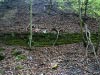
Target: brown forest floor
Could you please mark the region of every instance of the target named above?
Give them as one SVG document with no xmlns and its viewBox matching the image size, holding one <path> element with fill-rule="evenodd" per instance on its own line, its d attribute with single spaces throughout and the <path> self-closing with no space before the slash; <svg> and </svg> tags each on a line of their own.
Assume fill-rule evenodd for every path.
<svg viewBox="0 0 100 75">
<path fill-rule="evenodd" d="M 94 55 L 89 55 L 88 62 L 87 64 L 85 54 L 85 49 L 81 43 L 74 43 L 76 44 L 71 44 L 63 45 L 52 47 L 37 47 L 31 51 L 30 52 L 27 48 L 18 46 L 14 46 L 0 45 L 0 47 L 5 49 L 6 50 L 2 53 L 7 57 L 4 60 L 0 61 L 0 72 L 3 72 L 0 75 L 100 75 L 100 70 L 98 67 L 98 65 L 95 60 Z M 48 15 L 35 15 L 33 18 L 33 24 L 35 24 L 35 26 L 41 28 L 47 28 L 49 33 L 51 29 L 55 27 L 56 28 L 64 29 L 62 30 L 65 32 L 71 33 L 80 32 L 79 19 L 79 18 L 73 15 L 69 15 L 65 16 L 59 15 L 52 16 Z M 22 14 L 25 12 L 21 11 L 20 12 L 19 14 L 18 12 L 13 20 L 8 17 L 5 21 L 5 18 L 7 18 L 7 16 L 4 18 L 0 18 L 0 32 L 13 32 L 11 31 L 18 32 L 26 32 L 25 29 L 25 28 L 29 23 L 29 15 L 27 14 Z M 88 18 L 87 23 L 88 24 L 90 29 L 92 32 L 96 32 L 98 27 L 96 22 L 95 19 Z M 26 59 L 24 60 L 16 60 L 16 57 L 11 54 L 11 52 L 15 49 L 22 52 L 23 53 L 21 54 L 26 56 Z M 57 68 L 53 69 L 52 67 L 52 64 L 57 64 Z M 98 57 L 100 62 L 100 52 L 98 52 Z"/>
<path fill-rule="evenodd" d="M 61 29 L 65 32 L 71 33 L 80 32 L 79 20 L 79 16 L 78 18 L 75 14 L 65 14 L 64 16 L 62 15 L 56 14 L 58 15 L 54 15 L 40 14 L 35 14 L 33 17 L 33 24 L 36 28 L 45 29 L 43 28 L 47 29 L 47 30 L 49 33 L 52 28 L 56 28 Z M 14 18 L 12 18 L 6 15 L 5 16 L 0 18 L 0 32 L 14 32 L 12 31 L 17 32 L 27 32 L 26 29 L 26 28 L 29 24 L 29 14 L 26 13 L 22 11 L 19 12 L 21 13 L 16 13 L 14 17 L 13 15 Z M 98 23 L 94 20 L 96 19 L 91 18 L 87 18 L 87 21 L 86 21 L 88 25 L 90 30 L 92 31 L 90 32 L 97 32 L 98 28 Z M 9 16 L 9 13 L 8 14 Z M 9 19 L 10 18 L 12 19 Z"/>
<path fill-rule="evenodd" d="M 30 52 L 27 48 L 18 46 L 13 46 L 1 45 L 1 47 L 5 49 L 4 54 L 7 57 L 4 60 L 0 61 L 0 70 L 1 70 L 3 74 L 0 75 L 100 75 L 100 68 L 99 70 L 98 65 L 95 60 L 94 55 L 89 55 L 88 59 L 88 63 L 86 62 L 85 51 L 84 46 L 83 48 L 82 43 L 74 43 L 76 44 L 61 45 L 53 47 L 37 47 L 35 48 L 31 51 Z M 16 59 L 11 53 L 14 49 L 18 49 L 17 50 L 22 52 L 22 54 L 26 56 L 26 59 L 24 60 L 16 60 Z M 56 66 L 55 70 L 52 66 L 52 64 L 57 64 L 57 68 Z M 99 54 L 100 52 L 98 52 L 99 58 L 99 62 L 100 60 L 100 54 Z"/>
</svg>

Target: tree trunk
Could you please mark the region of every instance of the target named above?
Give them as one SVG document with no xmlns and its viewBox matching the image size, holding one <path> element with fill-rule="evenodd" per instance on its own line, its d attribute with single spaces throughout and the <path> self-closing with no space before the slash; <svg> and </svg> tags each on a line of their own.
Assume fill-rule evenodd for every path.
<svg viewBox="0 0 100 75">
<path fill-rule="evenodd" d="M 30 0 L 30 31 L 29 42 L 29 46 L 31 49 L 32 45 L 32 0 Z"/>
<path fill-rule="evenodd" d="M 86 17 L 87 16 L 87 12 L 88 4 L 88 0 L 85 0 L 85 9 L 84 16 Z"/>
</svg>

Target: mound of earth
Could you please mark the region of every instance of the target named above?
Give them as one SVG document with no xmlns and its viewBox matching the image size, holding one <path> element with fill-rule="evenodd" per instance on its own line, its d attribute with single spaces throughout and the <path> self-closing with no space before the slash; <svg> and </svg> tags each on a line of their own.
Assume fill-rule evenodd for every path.
<svg viewBox="0 0 100 75">
<path fill-rule="evenodd" d="M 52 28 L 60 29 L 64 31 L 62 32 L 73 33 L 79 33 L 80 31 L 79 18 L 76 16 L 72 14 L 68 15 L 66 13 L 66 16 L 60 15 L 55 15 L 53 16 L 45 14 L 34 14 L 33 19 L 33 26 L 36 28 L 42 29 L 46 29 L 48 31 L 46 32 L 51 32 Z M 11 14 L 11 16 L 7 18 L 7 16 L 2 18 L 1 17 L 0 26 L 0 32 L 27 32 L 26 28 L 29 26 L 29 14 L 25 13 L 23 12 L 25 11 L 20 11 L 19 9 L 20 13 L 15 10 L 13 11 L 17 13 L 15 14 L 16 13 Z M 97 32 L 98 30 L 98 24 L 95 20 L 95 19 L 88 18 L 87 21 L 88 26 L 92 33 L 93 32 Z M 12 16 L 15 15 L 15 17 Z M 10 12 L 12 12 L 11 10 Z M 9 13 L 8 14 L 9 16 Z"/>
<path fill-rule="evenodd" d="M 53 14 L 49 15 L 45 12 L 48 10 L 44 10 L 45 3 L 46 4 L 48 4 L 48 0 L 47 1 L 43 0 L 33 0 L 33 25 L 36 27 L 34 28 L 45 29 L 48 31 L 46 32 L 51 32 L 52 28 L 56 28 L 64 30 L 62 31 L 64 32 L 71 33 L 80 32 L 79 17 L 77 17 L 77 14 L 70 12 L 62 13 L 64 12 L 60 13 L 62 12 L 56 10 L 56 9 L 55 7 L 56 14 Z M 0 32 L 27 32 L 26 27 L 29 26 L 29 7 L 28 0 L 13 0 L 15 1 L 9 0 L 5 0 L 5 1 L 0 7 Z M 97 32 L 98 28 L 98 24 L 95 19 L 89 18 L 88 17 L 86 23 L 88 24 L 89 28 L 91 31 L 92 32 Z"/>
</svg>

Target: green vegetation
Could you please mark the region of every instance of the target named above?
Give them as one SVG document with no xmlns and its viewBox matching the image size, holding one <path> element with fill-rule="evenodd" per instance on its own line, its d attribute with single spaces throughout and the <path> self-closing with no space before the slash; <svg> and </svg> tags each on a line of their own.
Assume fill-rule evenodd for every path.
<svg viewBox="0 0 100 75">
<path fill-rule="evenodd" d="M 56 38 L 56 34 L 50 33 L 45 33 L 47 34 L 41 33 L 35 33 L 33 36 L 33 40 L 35 41 L 32 41 L 32 45 L 37 46 L 52 46 Z M 82 42 L 81 34 L 79 33 L 62 33 L 64 34 L 60 34 L 58 39 L 55 45 L 69 44 Z M 28 34 L 27 35 L 23 35 L 23 38 L 22 35 L 17 36 L 19 35 L 16 36 L 15 34 L 15 37 L 13 37 L 10 35 L 5 35 L 5 39 L 4 36 L 2 37 L 0 37 L 0 41 L 2 41 L 4 43 L 8 45 L 15 45 L 24 46 L 28 46 L 28 38 L 24 36 L 27 36 Z M 98 41 L 96 40 L 97 38 L 96 37 L 97 35 L 96 34 L 92 34 L 92 38 L 93 42 L 94 42 Z M 15 55 L 18 54 L 16 51 L 12 53 Z"/>
<path fill-rule="evenodd" d="M 95 15 L 94 12 L 99 14 L 100 16 L 100 9 L 99 11 L 100 7 L 100 0 L 81 0 L 79 1 L 81 1 L 81 6 L 82 10 L 86 10 L 85 9 L 88 8 L 87 13 L 89 16 L 94 16 Z M 69 10 L 68 9 L 73 11 L 74 12 L 78 13 L 79 9 L 79 5 L 78 2 L 79 0 L 60 0 L 56 0 L 57 3 L 58 1 L 58 8 L 62 10 L 67 10 L 65 9 Z M 69 3 L 69 7 L 68 5 L 66 8 L 65 3 Z M 83 14 L 86 12 L 84 11 L 82 14 Z M 86 4 L 86 2 L 87 2 L 87 3 Z M 85 7 L 86 7 L 87 8 L 85 8 Z"/>
<path fill-rule="evenodd" d="M 20 60 L 26 60 L 28 58 L 24 55 L 18 55 L 15 57 L 16 59 L 17 60 L 19 61 Z"/>
<path fill-rule="evenodd" d="M 0 61 L 3 60 L 4 60 L 5 56 L 4 57 L 3 53 L 0 53 Z"/>
<path fill-rule="evenodd" d="M 0 48 L 0 53 L 4 51 L 5 49 L 4 48 Z"/>
<path fill-rule="evenodd" d="M 4 48 L 0 48 L 0 61 L 4 59 L 5 57 L 3 53 L 5 49 Z"/>
<path fill-rule="evenodd" d="M 21 65 L 19 65 L 15 67 L 15 69 L 20 70 L 25 68 Z"/>
<path fill-rule="evenodd" d="M 10 53 L 14 56 L 17 56 L 22 54 L 22 52 L 16 49 L 15 49 Z"/>
<path fill-rule="evenodd" d="M 0 74 L 3 75 L 4 75 L 4 70 L 0 70 Z"/>
<path fill-rule="evenodd" d="M 13 49 L 11 53 L 13 57 L 14 56 L 16 59 L 17 60 L 26 60 L 28 58 L 26 56 L 22 54 L 22 51 L 15 49 Z"/>
</svg>

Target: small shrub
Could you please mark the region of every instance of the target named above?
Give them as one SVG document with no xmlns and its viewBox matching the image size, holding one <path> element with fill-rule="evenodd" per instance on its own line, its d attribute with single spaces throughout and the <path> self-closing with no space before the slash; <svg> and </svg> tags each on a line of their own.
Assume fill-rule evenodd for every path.
<svg viewBox="0 0 100 75">
<path fill-rule="evenodd" d="M 5 57 L 1 52 L 0 54 L 0 62 L 2 59 L 3 61 Z"/>
<path fill-rule="evenodd" d="M 19 65 L 15 67 L 15 69 L 20 70 L 20 69 L 24 69 L 25 68 L 21 65 Z"/>
<path fill-rule="evenodd" d="M 17 57 L 16 55 L 16 60 L 26 60 L 28 58 L 24 55 L 18 55 Z"/>
<path fill-rule="evenodd" d="M 14 50 L 10 53 L 14 56 L 17 56 L 22 54 L 22 52 L 17 50 L 17 49 Z"/>
</svg>

